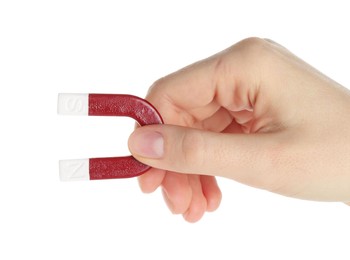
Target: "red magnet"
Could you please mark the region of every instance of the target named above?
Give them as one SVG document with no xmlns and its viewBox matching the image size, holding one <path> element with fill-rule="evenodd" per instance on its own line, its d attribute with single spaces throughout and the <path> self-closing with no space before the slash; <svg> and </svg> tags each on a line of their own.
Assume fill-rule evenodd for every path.
<svg viewBox="0 0 350 260">
<path fill-rule="evenodd" d="M 59 94 L 58 99 L 58 114 L 67 115 L 109 116 L 126 116 L 134 119 L 142 126 L 152 124 L 162 124 L 163 120 L 157 110 L 147 101 L 138 97 L 130 95 L 114 94 Z M 92 180 L 135 177 L 140 175 L 147 171 L 150 167 L 138 161 L 132 156 L 126 156 L 122 157 L 115 157 L 97 158 L 70 160 L 61 160 L 59 164 L 60 181 L 85 180 Z"/>
</svg>

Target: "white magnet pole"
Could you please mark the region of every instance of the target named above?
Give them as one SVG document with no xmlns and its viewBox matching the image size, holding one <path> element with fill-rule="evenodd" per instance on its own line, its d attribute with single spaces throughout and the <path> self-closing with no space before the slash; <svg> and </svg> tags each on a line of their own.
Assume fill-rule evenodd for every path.
<svg viewBox="0 0 350 260">
<path fill-rule="evenodd" d="M 58 95 L 58 114 L 65 115 L 88 115 L 89 103 L 89 94 L 72 94 L 62 93 Z"/>
</svg>

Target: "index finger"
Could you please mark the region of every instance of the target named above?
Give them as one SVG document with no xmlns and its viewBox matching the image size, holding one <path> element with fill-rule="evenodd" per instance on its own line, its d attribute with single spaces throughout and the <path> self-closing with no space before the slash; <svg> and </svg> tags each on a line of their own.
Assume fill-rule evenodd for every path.
<svg viewBox="0 0 350 260">
<path fill-rule="evenodd" d="M 219 109 L 219 105 L 214 101 L 216 88 L 215 87 L 216 84 L 214 78 L 216 66 L 217 58 L 214 56 L 204 60 L 200 61 L 188 66 L 158 80 L 152 85 L 147 95 L 146 99 L 152 103 L 159 111 L 164 119 L 165 123 L 184 125 L 190 125 L 190 122 L 194 120 L 204 112 L 207 114 L 212 114 Z"/>
<path fill-rule="evenodd" d="M 240 111 L 246 109 L 250 110 L 256 93 L 257 79 L 257 66 L 254 65 L 249 56 L 251 49 L 249 46 L 253 46 L 261 45 L 261 39 L 257 40 L 247 39 L 219 53 L 201 61 L 197 62 L 158 80 L 152 85 L 146 98 L 157 108 L 162 115 L 165 123 L 176 124 L 186 126 L 191 126 L 195 120 L 199 121 L 209 117 L 217 112 L 222 107 L 231 112 Z"/>
</svg>

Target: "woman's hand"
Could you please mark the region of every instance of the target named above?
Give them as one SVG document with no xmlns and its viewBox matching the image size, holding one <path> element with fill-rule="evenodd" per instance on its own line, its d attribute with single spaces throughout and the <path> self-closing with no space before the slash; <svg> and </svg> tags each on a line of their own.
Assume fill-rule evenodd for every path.
<svg viewBox="0 0 350 260">
<path fill-rule="evenodd" d="M 133 155 L 140 161 L 155 168 L 138 178 L 143 192 L 151 192 L 162 186 L 165 200 L 173 213 L 182 214 L 187 221 L 194 222 L 200 219 L 205 211 L 213 211 L 220 205 L 221 193 L 214 176 L 226 177 L 251 186 L 293 197 L 312 200 L 350 202 L 350 92 L 295 56 L 283 47 L 269 40 L 251 38 L 242 41 L 218 54 L 180 70 L 155 82 L 146 98 L 159 110 L 166 124 L 147 126 L 136 129 L 129 139 L 129 147 Z"/>
</svg>

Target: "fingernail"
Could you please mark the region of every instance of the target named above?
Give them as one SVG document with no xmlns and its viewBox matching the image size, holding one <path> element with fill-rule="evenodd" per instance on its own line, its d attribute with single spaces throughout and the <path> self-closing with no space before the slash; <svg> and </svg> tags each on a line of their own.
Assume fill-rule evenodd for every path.
<svg viewBox="0 0 350 260">
<path fill-rule="evenodd" d="M 163 137 L 159 132 L 149 131 L 142 131 L 140 128 L 139 132 L 137 129 L 130 137 L 129 142 L 129 147 L 132 153 L 138 155 L 142 157 L 148 158 L 157 159 L 162 157 L 164 153 L 164 141 Z"/>
</svg>

